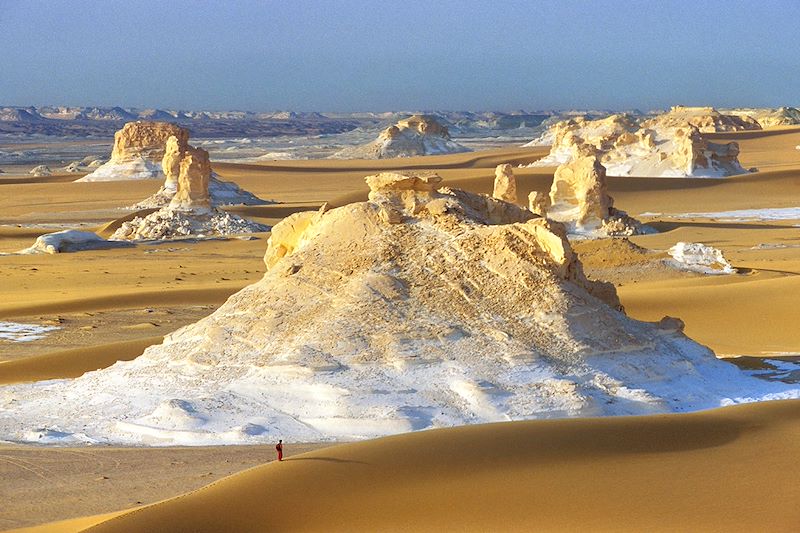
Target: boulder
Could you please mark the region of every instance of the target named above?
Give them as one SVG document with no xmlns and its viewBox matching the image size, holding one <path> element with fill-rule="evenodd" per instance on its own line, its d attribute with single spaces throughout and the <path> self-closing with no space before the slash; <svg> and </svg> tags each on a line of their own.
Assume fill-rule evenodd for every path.
<svg viewBox="0 0 800 533">
<path fill-rule="evenodd" d="M 495 172 L 495 176 L 493 192 L 493 197 L 510 203 L 517 203 L 517 192 L 516 183 L 511 164 L 501 164 L 496 167 Z"/>
</svg>

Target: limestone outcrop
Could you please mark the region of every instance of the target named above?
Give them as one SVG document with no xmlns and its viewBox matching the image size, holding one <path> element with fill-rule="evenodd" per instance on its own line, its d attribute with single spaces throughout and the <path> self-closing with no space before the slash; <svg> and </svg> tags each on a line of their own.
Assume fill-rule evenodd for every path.
<svg viewBox="0 0 800 533">
<path fill-rule="evenodd" d="M 134 210 L 160 208 L 170 204 L 177 190 L 181 162 L 187 153 L 196 149 L 188 144 L 189 131 L 174 124 L 163 122 L 138 122 L 128 123 L 115 134 L 115 141 L 111 159 L 103 164 L 97 160 L 90 162 L 88 166 L 97 170 L 75 181 L 106 181 L 140 179 L 164 179 L 164 185 L 152 196 L 130 207 Z M 217 175 L 211 172 L 209 179 L 210 204 L 214 206 L 231 205 L 260 205 L 270 203 L 261 199 L 249 192 L 243 190 L 233 183 L 221 180 Z"/>
<path fill-rule="evenodd" d="M 58 421 L 58 434 L 87 442 L 146 444 L 260 443 L 289 438 L 297 442 L 359 439 L 435 427 L 532 418 L 634 414 L 691 410 L 796 392 L 797 386 L 751 379 L 681 333 L 674 321 L 643 324 L 621 313 L 613 285 L 587 280 L 561 224 L 499 199 L 444 187 L 438 175 L 385 173 L 369 177 L 370 200 L 315 212 L 295 214 L 275 226 L 266 249 L 264 279 L 233 295 L 210 316 L 171 334 L 137 358 L 75 379 L 6 388 L 0 400 L 0 439 L 30 441 L 49 429 L 46 420 Z"/>
<path fill-rule="evenodd" d="M 126 123 L 123 128 L 115 133 L 114 145 L 112 150 L 111 159 L 117 161 L 123 161 L 143 157 L 156 161 L 160 161 L 164 155 L 167 141 L 170 137 L 175 137 L 180 149 L 185 149 L 188 144 L 189 131 L 175 124 L 166 122 L 137 121 Z"/>
<path fill-rule="evenodd" d="M 781 107 L 779 108 L 741 108 L 724 110 L 725 114 L 740 116 L 742 118 L 755 120 L 763 129 L 784 126 L 796 125 L 800 124 L 800 110 L 793 107 Z"/>
<path fill-rule="evenodd" d="M 702 133 L 711 133 L 762 129 L 759 123 L 751 117 L 744 115 L 724 114 L 711 107 L 697 107 L 673 106 L 670 111 L 643 122 L 642 127 L 650 129 L 675 128 L 684 128 L 688 126 L 692 126 Z"/>
<path fill-rule="evenodd" d="M 690 177 L 720 177 L 745 173 L 738 161 L 738 143 L 716 144 L 703 137 L 703 131 L 734 131 L 759 127 L 739 117 L 722 114 L 711 108 L 683 108 L 677 107 L 667 113 L 639 123 L 626 115 L 614 115 L 601 120 L 588 121 L 580 118 L 557 123 L 551 128 L 553 143 L 550 153 L 529 166 L 557 166 L 585 156 L 597 155 L 606 169 L 607 174 L 613 176 Z"/>
<path fill-rule="evenodd" d="M 594 236 L 626 236 L 647 232 L 647 228 L 623 212 L 613 208 L 613 198 L 608 194 L 605 169 L 596 154 L 579 156 L 570 162 L 560 165 L 555 172 L 548 198 L 544 198 L 541 192 L 533 191 L 529 197 L 529 207 L 531 211 L 536 212 L 550 219 L 564 223 L 570 233 Z"/>
<path fill-rule="evenodd" d="M 167 187 L 176 181 L 177 185 L 167 205 L 152 213 L 122 223 L 112 236 L 110 240 L 160 240 L 194 236 L 201 237 L 268 231 L 268 226 L 251 222 L 213 207 L 209 190 L 212 172 L 208 152 L 202 149 L 188 146 L 182 151 L 175 150 L 176 142 L 171 142 L 164 157 L 167 182 L 155 196 L 160 200 L 166 200 L 169 193 Z M 171 179 L 177 167 L 177 180 Z"/>
<path fill-rule="evenodd" d="M 110 160 L 92 172 L 75 181 L 107 181 L 145 179 L 160 179 L 164 177 L 161 165 L 168 139 L 174 136 L 178 151 L 184 151 L 188 145 L 189 131 L 174 124 L 165 122 L 137 121 L 127 123 L 115 133 L 114 144 Z"/>
<path fill-rule="evenodd" d="M 131 244 L 127 243 L 108 241 L 102 238 L 95 233 L 91 232 L 75 230 L 64 230 L 56 232 L 50 233 L 39 236 L 31 247 L 19 251 L 18 254 L 53 254 L 122 247 L 131 246 Z"/>
<path fill-rule="evenodd" d="M 511 203 L 517 203 L 517 194 L 516 181 L 511 164 L 501 164 L 496 167 L 495 172 L 495 177 L 493 191 L 493 197 L 500 200 Z"/>
<path fill-rule="evenodd" d="M 170 204 L 178 191 L 178 183 L 181 172 L 181 165 L 187 154 L 197 150 L 189 145 L 182 147 L 178 139 L 171 137 L 167 142 L 162 160 L 162 168 L 165 179 L 164 185 L 152 196 L 132 206 L 131 209 L 136 210 L 155 208 L 160 208 Z M 222 180 L 211 170 L 208 179 L 208 188 L 209 202 L 211 206 L 238 205 L 260 205 L 272 203 L 261 199 L 251 193 L 240 188 L 234 183 Z"/>
<path fill-rule="evenodd" d="M 168 207 L 174 210 L 210 210 L 209 184 L 211 175 L 211 167 L 208 152 L 203 149 L 188 147 L 179 161 L 178 188 Z"/>
<path fill-rule="evenodd" d="M 164 191 L 169 191 L 176 192 L 178 187 L 178 178 L 180 174 L 181 162 L 187 147 L 181 145 L 179 139 L 174 136 L 170 136 L 166 141 L 164 155 L 161 162 L 162 168 L 165 178 L 165 182 L 163 186 Z"/>
<path fill-rule="evenodd" d="M 428 115 L 414 115 L 406 119 L 401 120 L 381 132 L 377 139 L 367 144 L 342 150 L 332 157 L 343 159 L 379 159 L 444 154 L 470 151 L 471 150 L 453 141 L 450 136 L 448 129 L 433 117 Z"/>
<path fill-rule="evenodd" d="M 50 176 L 52 173 L 51 169 L 45 165 L 38 165 L 29 171 L 29 175 L 36 177 Z"/>
</svg>

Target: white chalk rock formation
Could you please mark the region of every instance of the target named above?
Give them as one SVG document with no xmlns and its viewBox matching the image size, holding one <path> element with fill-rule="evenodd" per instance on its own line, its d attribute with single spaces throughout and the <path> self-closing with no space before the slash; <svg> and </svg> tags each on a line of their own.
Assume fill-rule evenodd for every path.
<svg viewBox="0 0 800 533">
<path fill-rule="evenodd" d="M 281 438 L 301 442 L 359 439 L 428 428 L 534 418 L 634 414 L 694 410 L 738 402 L 799 396 L 798 386 L 762 381 L 748 376 L 683 335 L 677 322 L 668 320 L 659 325 L 634 321 L 619 311 L 614 286 L 588 281 L 559 224 L 533 215 L 529 210 L 489 197 L 441 187 L 439 176 L 386 174 L 369 177 L 370 201 L 291 216 L 276 226 L 264 255 L 268 269 L 263 279 L 237 293 L 209 317 L 177 331 L 133 360 L 71 380 L 0 387 L 0 440 L 31 440 L 57 428 L 61 442 L 107 442 L 137 444 L 259 443 Z"/>
<path fill-rule="evenodd" d="M 556 170 L 548 198 L 534 190 L 529 197 L 529 209 L 566 225 L 569 234 L 601 237 L 606 236 L 625 236 L 648 232 L 648 228 L 613 207 L 613 198 L 608 194 L 605 169 L 595 154 L 589 154 L 580 156 L 571 162 L 560 165 Z"/>
<path fill-rule="evenodd" d="M 668 250 L 668 254 L 673 257 L 672 265 L 680 269 L 706 274 L 732 274 L 737 272 L 724 257 L 721 250 L 701 243 L 693 243 L 679 242 Z"/>
<path fill-rule="evenodd" d="M 220 236 L 268 231 L 270 227 L 260 224 L 250 222 L 240 217 L 212 207 L 210 199 L 209 188 L 211 169 L 208 152 L 199 148 L 187 147 L 181 154 L 178 167 L 177 188 L 168 205 L 143 217 L 137 217 L 124 223 L 111 235 L 111 240 L 160 240 L 194 236 L 199 237 Z M 169 172 L 175 170 L 171 166 Z"/>
<path fill-rule="evenodd" d="M 109 242 L 92 232 L 81 231 L 77 230 L 65 230 L 39 236 L 31 247 L 25 249 L 16 253 L 21 254 L 52 254 L 119 247 L 129 245 L 125 243 Z"/>
<path fill-rule="evenodd" d="M 493 191 L 493 197 L 503 201 L 516 204 L 517 200 L 517 194 L 516 181 L 511 164 L 501 164 L 496 167 L 495 172 L 495 177 Z"/>
<path fill-rule="evenodd" d="M 738 117 L 723 115 L 710 108 L 673 108 L 670 112 L 643 122 L 639 124 L 627 115 L 613 115 L 604 119 L 591 121 L 576 119 L 557 123 L 552 128 L 554 143 L 548 156 L 533 163 L 529 166 L 554 166 L 570 162 L 581 156 L 594 153 L 598 155 L 609 176 L 694 177 L 723 177 L 747 172 L 738 161 L 738 144 L 734 142 L 723 144 L 712 143 L 702 136 L 702 131 L 734 131 L 751 127 L 749 123 Z"/>
<path fill-rule="evenodd" d="M 757 122 L 762 129 L 784 126 L 796 125 L 800 124 L 800 110 L 793 107 L 782 107 L 778 108 L 741 108 L 724 110 L 725 114 L 738 116 L 747 119 L 751 119 Z"/>
<path fill-rule="evenodd" d="M 155 208 L 159 208 L 169 205 L 178 190 L 178 181 L 181 170 L 181 162 L 187 152 L 195 149 L 189 145 L 183 146 L 178 138 L 171 136 L 166 142 L 164 155 L 162 159 L 162 171 L 165 177 L 164 185 L 152 196 L 132 206 L 131 209 L 136 210 Z M 221 180 L 215 173 L 211 172 L 208 185 L 209 201 L 212 206 L 235 205 L 261 205 L 270 203 L 259 198 L 251 193 L 241 189 L 234 183 Z"/>
<path fill-rule="evenodd" d="M 167 142 L 170 137 L 175 137 L 180 150 L 185 150 L 188 145 L 189 131 L 172 123 L 162 122 L 137 121 L 126 123 L 123 128 L 115 133 L 115 140 L 110 160 L 89 174 L 77 180 L 81 182 L 90 181 L 105 181 L 151 179 L 164 179 L 161 162 L 164 155 Z"/>
<path fill-rule="evenodd" d="M 759 123 L 751 117 L 746 115 L 724 114 L 711 107 L 697 107 L 673 106 L 669 112 L 662 114 L 644 122 L 642 126 L 646 128 L 683 128 L 691 125 L 702 133 L 709 133 L 754 130 L 762 129 Z"/>
<path fill-rule="evenodd" d="M 361 146 L 348 148 L 337 153 L 332 157 L 343 159 L 378 159 L 445 154 L 471 151 L 470 149 L 455 142 L 451 138 L 447 128 L 439 123 L 434 117 L 426 115 L 413 115 L 384 130 L 375 141 Z"/>
<path fill-rule="evenodd" d="M 38 165 L 29 171 L 29 174 L 35 177 L 51 176 L 52 172 L 51 169 L 45 165 Z"/>
</svg>

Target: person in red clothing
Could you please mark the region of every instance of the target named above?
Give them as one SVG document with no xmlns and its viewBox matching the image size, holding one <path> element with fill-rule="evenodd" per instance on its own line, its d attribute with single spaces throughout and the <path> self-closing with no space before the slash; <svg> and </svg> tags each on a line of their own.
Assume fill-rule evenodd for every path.
<svg viewBox="0 0 800 533">
<path fill-rule="evenodd" d="M 283 453 L 283 449 L 282 440 L 279 440 L 279 443 L 277 444 L 275 448 L 277 452 L 277 459 L 278 461 L 282 461 Z"/>
</svg>

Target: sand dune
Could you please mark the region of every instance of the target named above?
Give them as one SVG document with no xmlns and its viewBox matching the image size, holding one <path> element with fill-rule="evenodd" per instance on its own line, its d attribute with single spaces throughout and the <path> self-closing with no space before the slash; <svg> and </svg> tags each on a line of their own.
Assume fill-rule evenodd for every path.
<svg viewBox="0 0 800 533">
<path fill-rule="evenodd" d="M 0 508 L 0 530 L 28 527 L 54 521 L 62 522 L 48 525 L 49 530 L 72 532 L 82 529 L 128 509 L 157 502 L 204 486 L 221 478 L 274 459 L 275 451 L 272 446 L 218 446 L 187 448 L 142 448 L 21 446 L 0 444 L 0 492 L 3 496 L 3 504 Z M 322 448 L 327 445 L 293 443 L 285 449 L 285 458 Z"/>
<path fill-rule="evenodd" d="M 107 367 L 117 361 L 134 359 L 140 355 L 146 347 L 162 342 L 163 337 L 158 336 L 94 346 L 87 348 L 78 348 L 8 361 L 0 361 L 0 385 L 20 382 L 70 378 L 78 377 L 88 371 Z"/>
<path fill-rule="evenodd" d="M 332 447 L 261 466 L 230 477 L 192 493 L 110 518 L 89 529 L 94 532 L 187 531 L 490 531 L 572 530 L 705 531 L 790 531 L 800 522 L 798 470 L 794 457 L 800 450 L 800 402 L 791 401 L 730 407 L 696 414 L 505 423 L 430 431 Z M 35 531 L 58 531 L 44 526 Z"/>
</svg>

